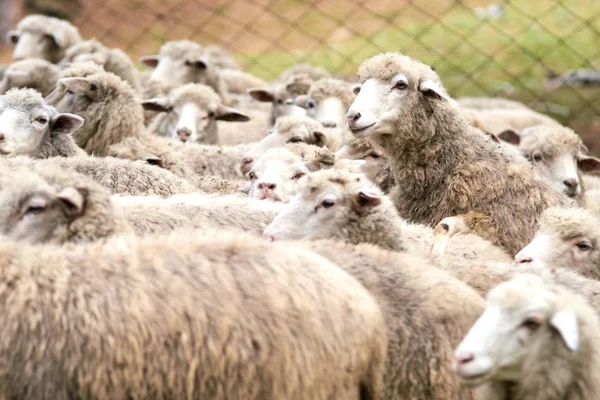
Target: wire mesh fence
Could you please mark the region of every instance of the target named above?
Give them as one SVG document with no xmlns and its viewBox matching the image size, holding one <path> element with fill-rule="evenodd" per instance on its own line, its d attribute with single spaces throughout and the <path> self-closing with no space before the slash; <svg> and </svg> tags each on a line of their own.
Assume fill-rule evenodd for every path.
<svg viewBox="0 0 600 400">
<path fill-rule="evenodd" d="M 139 56 L 155 53 L 164 41 L 186 38 L 205 44 L 216 43 L 227 47 L 246 70 L 264 78 L 274 78 L 284 69 L 298 62 L 307 62 L 324 67 L 336 75 L 353 76 L 360 62 L 371 55 L 384 51 L 399 51 L 418 58 L 435 67 L 452 96 L 501 96 L 517 99 L 578 129 L 592 148 L 600 152 L 600 140 L 596 147 L 593 139 L 600 130 L 600 74 L 597 69 L 600 62 L 600 0 L 508 0 L 492 2 L 481 0 L 306 0 L 107 0 L 100 3 L 95 0 L 1 0 L 0 32 L 5 32 L 27 13 L 43 13 L 69 19 L 80 28 L 83 38 L 95 37 L 108 46 L 122 48 L 136 60 Z M 9 62 L 11 49 L 5 46 L 0 49 L 0 61 Z"/>
</svg>

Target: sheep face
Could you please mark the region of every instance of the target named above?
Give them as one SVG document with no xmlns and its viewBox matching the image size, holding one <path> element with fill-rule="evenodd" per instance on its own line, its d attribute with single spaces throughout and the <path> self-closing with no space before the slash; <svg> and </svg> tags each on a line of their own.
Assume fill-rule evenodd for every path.
<svg viewBox="0 0 600 400">
<path fill-rule="evenodd" d="M 25 173 L 26 182 L 13 179 L 3 179 L 0 195 L 0 226 L 1 234 L 10 239 L 32 244 L 37 243 L 52 243 L 59 244 L 63 243 L 68 234 L 69 223 L 81 215 L 83 211 L 85 200 L 85 194 L 73 187 L 65 187 L 57 191 L 42 180 Z"/>
<path fill-rule="evenodd" d="M 287 101 L 289 93 L 283 88 L 254 88 L 248 89 L 248 93 L 251 97 L 260 102 L 267 102 L 272 103 L 270 118 L 271 124 L 275 124 L 278 118 L 286 116 L 298 117 L 302 117 L 307 115 L 306 109 L 305 109 L 294 104 L 291 101 Z"/>
<path fill-rule="evenodd" d="M 69 114 L 60 114 L 52 107 L 44 104 L 43 99 L 39 93 L 31 89 L 12 89 L 5 95 L 0 97 L 0 153 L 6 155 L 30 154 L 37 149 L 45 136 L 55 134 L 70 134 L 83 125 L 83 119 L 75 115 Z"/>
<path fill-rule="evenodd" d="M 547 347 L 552 343 L 554 338 L 560 337 L 563 343 L 555 345 L 565 346 L 569 351 L 577 351 L 579 347 L 579 330 L 577 316 L 572 310 L 559 308 L 555 293 L 544 286 L 540 278 L 532 275 L 524 275 L 499 285 L 488 294 L 485 310 L 459 345 L 455 353 L 453 367 L 464 384 L 470 386 L 478 386 L 484 382 L 497 380 L 508 381 L 519 381 L 523 369 L 534 367 L 526 365 L 529 354 L 540 352 L 556 351 Z"/>
<path fill-rule="evenodd" d="M 419 107 L 426 99 L 451 100 L 441 85 L 437 76 L 430 68 L 407 57 L 399 54 L 388 53 L 379 55 L 365 61 L 359 69 L 359 76 L 363 85 L 355 89 L 358 93 L 356 98 L 350 107 L 346 115 L 347 122 L 350 129 L 355 135 L 370 136 L 375 135 L 379 136 L 392 134 L 398 131 L 397 126 L 400 120 L 404 118 L 414 118 L 410 113 L 417 112 L 417 109 L 426 109 L 431 107 Z"/>
<path fill-rule="evenodd" d="M 553 267 L 573 269 L 587 276 L 600 277 L 600 272 L 598 268 L 600 264 L 600 252 L 598 240 L 600 236 L 599 223 L 596 216 L 584 209 L 578 208 L 549 208 L 542 213 L 539 225 L 539 229 L 532 241 L 515 256 L 515 263 L 523 263 L 540 262 Z"/>
<path fill-rule="evenodd" d="M 245 187 L 240 190 L 248 193 L 249 197 L 261 200 L 265 200 L 280 201 L 286 203 L 298 192 L 303 178 L 309 171 L 301 159 L 297 156 L 285 150 L 277 149 L 273 149 L 277 152 L 270 151 L 266 152 L 257 162 L 248 175 L 250 181 Z"/>
<path fill-rule="evenodd" d="M 365 162 L 361 167 L 361 172 L 371 181 L 381 185 L 391 174 L 387 160 L 380 151 L 375 149 L 364 139 L 354 139 L 349 143 L 345 145 L 335 153 L 335 160 L 342 160 L 346 159 L 351 160 L 364 160 Z"/>
<path fill-rule="evenodd" d="M 142 62 L 147 65 L 155 68 L 151 75 L 150 79 L 153 80 L 166 82 L 178 85 L 195 82 L 196 83 L 206 83 L 209 68 L 213 68 L 206 57 L 195 54 L 189 54 L 182 58 L 178 58 L 165 56 L 149 56 L 142 58 Z"/>
<path fill-rule="evenodd" d="M 345 228 L 350 222 L 362 217 L 372 209 L 382 203 L 383 196 L 375 186 L 366 180 L 363 175 L 346 173 L 342 171 L 324 170 L 310 175 L 304 183 L 300 192 L 290 202 L 274 219 L 264 232 L 264 236 L 271 240 L 279 240 L 337 238 L 348 239 Z"/>
<path fill-rule="evenodd" d="M 271 132 L 247 153 L 246 153 L 241 161 L 240 168 L 243 174 L 248 173 L 253 167 L 256 161 L 269 149 L 282 147 L 287 143 L 296 143 L 301 142 L 322 147 L 327 144 L 327 138 L 323 132 L 323 127 L 316 123 L 312 119 L 304 117 L 280 117 Z"/>
<path fill-rule="evenodd" d="M 60 46 L 58 45 L 59 41 L 56 36 L 34 31 L 25 30 L 21 31 L 13 31 L 9 32 L 8 37 L 9 42 L 16 46 L 13 52 L 13 61 L 17 61 L 30 58 L 37 58 L 46 60 L 53 63 L 56 63 L 60 61 L 57 57 Z"/>
</svg>

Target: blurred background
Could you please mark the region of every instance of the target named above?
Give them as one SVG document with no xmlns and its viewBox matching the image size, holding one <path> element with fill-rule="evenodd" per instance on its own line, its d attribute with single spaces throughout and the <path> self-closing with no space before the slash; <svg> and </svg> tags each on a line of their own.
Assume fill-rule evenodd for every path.
<svg viewBox="0 0 600 400">
<path fill-rule="evenodd" d="M 205 44 L 217 43 L 227 47 L 246 70 L 263 78 L 273 79 L 284 69 L 298 62 L 306 62 L 324 67 L 335 75 L 353 77 L 361 60 L 383 51 L 401 51 L 435 67 L 452 96 L 501 96 L 521 101 L 538 111 L 548 114 L 575 129 L 594 153 L 600 153 L 600 0 L 508 0 L 495 2 L 476 0 L 319 0 L 309 1 L 287 0 L 104 0 L 0 0 L 0 32 L 2 39 L 23 15 L 41 13 L 67 19 L 77 25 L 84 38 L 96 38 L 108 46 L 122 48 L 136 60 L 142 55 L 155 54 L 164 41 L 187 38 Z M 4 43 L 0 47 L 0 63 L 10 62 L 11 48 Z"/>
</svg>

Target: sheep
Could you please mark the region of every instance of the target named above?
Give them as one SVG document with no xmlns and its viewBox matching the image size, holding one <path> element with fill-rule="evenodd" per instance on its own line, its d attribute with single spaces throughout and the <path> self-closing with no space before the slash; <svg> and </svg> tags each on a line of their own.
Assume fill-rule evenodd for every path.
<svg viewBox="0 0 600 400">
<path fill-rule="evenodd" d="M 0 95 L 0 154 L 13 156 L 18 155 L 28 155 L 34 158 L 47 158 L 60 156 L 67 157 L 86 154 L 74 142 L 71 134 L 81 127 L 84 123 L 83 119 L 75 115 L 66 113 L 58 113 L 54 107 L 46 105 L 40 93 L 32 89 L 11 89 L 4 95 Z"/>
<path fill-rule="evenodd" d="M 585 191 L 584 183 L 581 178 L 581 172 L 595 172 L 600 171 L 600 160 L 585 154 L 587 150 L 580 137 L 572 130 L 566 127 L 559 126 L 539 125 L 525 129 L 519 133 L 508 131 L 501 133 L 500 138 L 518 146 L 519 150 L 532 164 L 537 173 L 551 182 L 556 189 L 577 200 L 580 206 L 585 206 Z"/>
<path fill-rule="evenodd" d="M 150 80 L 156 80 L 170 82 L 181 85 L 187 83 L 201 83 L 212 87 L 221 98 L 224 105 L 230 105 L 231 101 L 225 81 L 219 74 L 219 69 L 215 63 L 210 60 L 210 56 L 204 54 L 202 46 L 194 42 L 187 40 L 182 40 L 178 41 L 169 41 L 162 46 L 157 56 L 145 56 L 140 59 L 146 65 L 155 68 Z"/>
<path fill-rule="evenodd" d="M 205 85 L 190 83 L 173 90 L 168 96 L 144 100 L 141 105 L 147 110 L 162 112 L 152 122 L 148 129 L 152 133 L 161 136 L 169 136 L 183 142 L 195 142 L 211 144 L 219 144 L 217 121 L 247 122 L 251 118 L 236 109 L 223 105 L 220 98 L 211 87 Z"/>
<path fill-rule="evenodd" d="M 105 71 L 113 73 L 127 82 L 139 93 L 141 88 L 138 72 L 132 60 L 126 53 L 119 49 L 110 49 L 106 47 L 96 39 L 85 40 L 70 47 L 66 52 L 61 64 L 65 65 L 69 63 L 85 61 L 91 61 L 103 67 Z"/>
<path fill-rule="evenodd" d="M 387 160 L 380 151 L 376 150 L 368 140 L 357 138 L 351 138 L 346 144 L 335 153 L 336 160 L 341 160 L 345 159 L 354 160 L 364 160 L 365 162 L 361 168 L 361 172 L 372 182 L 376 184 L 385 194 L 389 193 L 395 186 L 395 181 L 391 169 Z"/>
<path fill-rule="evenodd" d="M 346 127 L 346 120 L 345 116 L 348 109 L 355 99 L 355 95 L 353 87 L 348 83 L 341 80 L 330 78 L 325 78 L 317 81 L 312 85 L 307 95 L 298 96 L 290 102 L 296 105 L 307 109 L 307 115 L 329 126 Z"/>
<path fill-rule="evenodd" d="M 224 81 L 229 93 L 234 94 L 246 94 L 248 90 L 255 88 L 265 87 L 269 86 L 265 81 L 249 73 L 240 70 L 230 69 L 224 69 L 219 71 L 220 78 Z M 217 65 L 216 68 L 220 68 Z"/>
<path fill-rule="evenodd" d="M 316 81 L 320 79 L 330 77 L 330 74 L 325 69 L 321 67 L 317 67 L 306 63 L 300 63 L 292 66 L 283 71 L 278 77 L 277 80 L 280 82 L 284 82 L 293 77 L 299 75 L 307 75 L 311 80 Z"/>
<path fill-rule="evenodd" d="M 36 160 L 29 157 L 18 156 L 13 158 L 0 158 L 0 165 L 6 165 L 11 168 L 17 168 L 21 166 L 30 167 L 34 165 L 39 165 L 43 168 L 50 168 L 57 166 L 78 172 L 88 176 L 111 190 L 112 193 L 118 193 L 136 196 L 149 195 L 169 196 L 177 194 L 195 193 L 199 190 L 186 180 L 178 177 L 168 171 L 149 165 L 145 162 L 139 161 L 135 162 L 109 157 L 57 157 L 41 160 Z"/>
<path fill-rule="evenodd" d="M 277 82 L 270 88 L 265 87 L 251 88 L 247 90 L 248 94 L 254 99 L 260 102 L 272 103 L 268 121 L 270 126 L 274 125 L 278 118 L 285 116 L 304 116 L 307 114 L 306 109 L 287 102 L 288 99 L 298 96 L 307 94 L 314 81 L 309 75 L 306 74 L 290 75 L 285 81 Z"/>
<path fill-rule="evenodd" d="M 312 173 L 302 180 L 298 195 L 278 214 L 264 232 L 264 236 L 273 240 L 336 238 L 353 244 L 370 243 L 390 250 L 420 254 L 428 254 L 434 244 L 434 231 L 426 226 L 409 224 L 400 218 L 391 200 L 382 194 L 374 184 L 368 181 L 364 175 L 336 169 L 331 169 Z M 447 246 L 445 257 L 454 259 L 458 262 L 468 260 L 486 260 L 500 262 L 510 262 L 511 258 L 499 248 L 473 234 L 454 236 Z"/>
<path fill-rule="evenodd" d="M 503 109 L 521 109 L 530 110 L 530 108 L 521 103 L 516 101 L 503 98 L 493 97 L 462 97 L 456 99 L 456 100 L 460 106 L 466 108 L 476 110 Z"/>
<path fill-rule="evenodd" d="M 136 94 L 132 87 L 116 75 L 106 72 L 100 72 L 84 77 L 61 78 L 58 83 L 65 88 L 66 92 L 47 101 L 61 112 L 68 112 L 81 116 L 85 121 L 84 125 L 73 136 L 76 143 L 89 154 L 100 156 L 106 156 L 110 145 L 117 143 L 128 137 L 139 137 L 144 133 L 143 110 L 137 99 Z"/>
<path fill-rule="evenodd" d="M 38 14 L 25 16 L 18 24 L 16 30 L 8 32 L 7 37 L 8 42 L 15 46 L 12 57 L 13 61 L 17 61 L 28 58 L 40 58 L 55 64 L 59 62 L 64 56 L 66 50 L 71 46 L 81 41 L 78 29 L 69 22 L 56 18 Z"/>
<path fill-rule="evenodd" d="M 457 348 L 453 364 L 457 374 L 466 386 L 477 386 L 477 398 L 483 400 L 512 398 L 519 399 L 578 400 L 599 398 L 600 394 L 600 381 L 596 376 L 600 367 L 600 321 L 594 311 L 581 296 L 558 285 L 548 284 L 535 275 L 523 275 L 495 287 L 487 296 L 486 309 Z"/>
<path fill-rule="evenodd" d="M 488 217 L 489 224 L 473 226 L 475 232 L 514 255 L 532 238 L 539 215 L 546 207 L 568 203 L 566 196 L 553 190 L 547 183 L 536 177 L 526 161 L 502 150 L 491 138 L 475 128 L 470 127 L 442 86 L 438 76 L 430 67 L 399 53 L 384 53 L 366 60 L 359 68 L 359 75 L 362 86 L 347 114 L 348 124 L 353 134 L 367 139 L 388 158 L 397 185 L 403 189 L 394 191 L 394 202 L 401 216 L 411 222 L 435 226 L 442 218 L 474 212 Z"/>
<path fill-rule="evenodd" d="M 246 235 L 209 232 L 180 231 L 167 236 L 142 239 L 120 237 L 101 243 L 65 247 L 32 245 L 2 241 L 2 289 L 4 340 L 0 344 L 4 371 L 0 393 L 3 398 L 63 399 L 72 398 L 132 398 L 259 399 L 266 398 L 305 399 L 380 399 L 387 341 L 383 318 L 375 300 L 357 281 L 326 260 L 310 252 L 271 245 Z"/>
<path fill-rule="evenodd" d="M 535 236 L 515 257 L 515 262 L 520 263 L 540 262 L 557 267 L 574 269 L 584 276 L 600 280 L 600 250 L 598 246 L 600 242 L 600 233 L 598 217 L 588 210 L 577 208 L 568 209 L 557 207 L 553 207 L 544 211 L 540 219 L 539 228 Z"/>
<path fill-rule="evenodd" d="M 12 88 L 30 88 L 39 91 L 43 96 L 47 96 L 53 90 L 62 71 L 57 66 L 41 59 L 27 59 L 13 63 L 5 72 L 4 75 L 0 80 L 0 95 Z"/>
<path fill-rule="evenodd" d="M 287 117 L 285 116 L 278 119 L 270 133 L 257 144 L 242 158 L 240 167 L 243 174 L 247 173 L 251 170 L 255 163 L 268 149 L 281 147 L 287 143 L 294 143 L 301 142 L 311 144 L 320 147 L 326 146 L 333 151 L 337 150 L 341 146 L 342 136 L 340 128 L 326 128 L 320 123 L 308 117 Z"/>
<path fill-rule="evenodd" d="M 299 247 L 315 252 L 329 260 L 360 281 L 374 296 L 382 309 L 388 330 L 389 344 L 384 378 L 385 394 L 382 398 L 393 400 L 407 399 L 462 400 L 472 399 L 471 391 L 461 387 L 451 368 L 452 352 L 483 310 L 483 301 L 473 290 L 441 270 L 434 268 L 421 257 L 386 251 L 369 244 L 351 245 L 332 240 L 319 240 L 308 242 L 288 242 L 288 247 Z"/>
</svg>

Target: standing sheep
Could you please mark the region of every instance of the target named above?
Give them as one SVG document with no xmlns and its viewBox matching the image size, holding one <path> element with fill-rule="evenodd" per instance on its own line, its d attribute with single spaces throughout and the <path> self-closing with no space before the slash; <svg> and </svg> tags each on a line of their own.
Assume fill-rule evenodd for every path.
<svg viewBox="0 0 600 400">
<path fill-rule="evenodd" d="M 138 71 L 130 57 L 126 53 L 119 49 L 110 49 L 106 47 L 96 39 L 85 40 L 72 46 L 67 50 L 64 58 L 62 59 L 61 64 L 90 61 L 102 66 L 105 71 L 113 73 L 127 82 L 139 93 L 141 89 Z"/>
<path fill-rule="evenodd" d="M 63 113 L 59 114 L 54 107 L 45 104 L 44 100 L 38 92 L 32 89 L 11 89 L 6 95 L 0 95 L 0 154 L 13 156 L 18 155 L 28 155 L 34 158 L 67 157 L 86 154 L 74 142 L 71 134 L 81 127 L 84 123 L 83 119 L 75 115 Z"/>
<path fill-rule="evenodd" d="M 473 226 L 474 232 L 502 247 L 513 255 L 531 239 L 540 213 L 547 207 L 567 202 L 567 197 L 556 192 L 547 184 L 536 178 L 528 163 L 504 151 L 490 138 L 469 125 L 442 86 L 436 73 L 429 67 L 406 56 L 394 53 L 379 54 L 364 62 L 359 69 L 360 80 L 363 84 L 347 115 L 349 127 L 355 135 L 367 138 L 388 157 L 397 184 L 401 189 L 394 192 L 394 201 L 402 216 L 412 222 L 434 226 L 445 217 L 476 212 L 489 217 L 489 226 Z"/>
<path fill-rule="evenodd" d="M 167 236 L 146 239 L 116 238 L 107 242 L 65 247 L 48 246 L 27 246 L 9 241 L 1 242 L 0 287 L 4 312 L 0 318 L 4 333 L 0 346 L 0 362 L 3 366 L 0 397 L 66 400 L 72 398 L 121 399 L 125 398 L 258 399 L 380 399 L 387 340 L 381 311 L 372 296 L 354 279 L 326 260 L 309 252 L 271 245 L 248 236 L 184 231 Z"/>
<path fill-rule="evenodd" d="M 524 275 L 498 286 L 488 294 L 485 311 L 474 325 L 456 350 L 454 363 L 457 374 L 467 386 L 480 386 L 477 390 L 478 400 L 506 399 L 591 400 L 600 398 L 600 380 L 597 375 L 600 370 L 600 319 L 582 297 L 557 285 L 545 284 L 540 278 L 533 275 Z"/>
<path fill-rule="evenodd" d="M 12 88 L 30 88 L 39 91 L 43 96 L 47 96 L 54 88 L 58 80 L 61 73 L 60 69 L 55 65 L 41 59 L 27 59 L 13 63 L 9 66 L 4 75 L 0 80 L 0 95 Z"/>
<path fill-rule="evenodd" d="M 244 122 L 249 121 L 249 117 L 236 109 L 228 107 L 222 104 L 221 99 L 208 85 L 190 83 L 173 90 L 168 96 L 145 100 L 141 103 L 146 110 L 161 112 L 154 119 L 148 129 L 151 133 L 161 136 L 167 136 L 183 142 L 195 142 L 211 144 L 219 144 L 217 121 Z"/>
<path fill-rule="evenodd" d="M 68 48 L 81 40 L 78 29 L 67 21 L 48 16 L 35 14 L 27 16 L 20 21 L 17 26 L 17 30 L 10 31 L 7 36 L 9 43 L 15 46 L 13 54 L 13 61 L 17 61 L 28 58 L 40 58 L 56 64 L 64 57 L 65 52 Z"/>
</svg>

